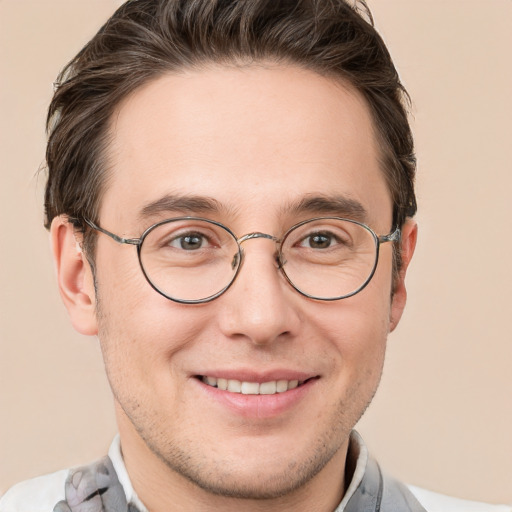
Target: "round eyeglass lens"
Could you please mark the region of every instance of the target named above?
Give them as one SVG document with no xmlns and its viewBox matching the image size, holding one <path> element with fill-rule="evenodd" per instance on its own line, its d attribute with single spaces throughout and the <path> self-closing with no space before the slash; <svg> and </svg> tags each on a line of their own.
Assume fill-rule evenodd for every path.
<svg viewBox="0 0 512 512">
<path fill-rule="evenodd" d="M 283 272 L 294 287 L 303 294 L 318 299 L 331 300 L 353 295 L 366 285 L 372 276 L 376 267 L 378 252 L 378 240 L 375 234 L 366 226 L 357 222 L 336 218 L 323 218 L 304 222 L 294 227 L 286 234 L 281 246 L 281 257 Z"/>
<path fill-rule="evenodd" d="M 238 244 L 233 234 L 225 227 L 213 221 L 193 219 L 174 219 L 157 224 L 144 234 L 139 253 L 140 262 L 146 278 L 155 289 L 167 297 L 180 302 L 201 302 L 215 298 L 230 286 L 236 275 L 239 267 L 241 256 Z"/>
</svg>

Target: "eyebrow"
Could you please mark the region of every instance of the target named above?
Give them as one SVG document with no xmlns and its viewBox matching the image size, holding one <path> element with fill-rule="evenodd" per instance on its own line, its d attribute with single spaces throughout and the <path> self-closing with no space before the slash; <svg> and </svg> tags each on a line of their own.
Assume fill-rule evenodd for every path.
<svg viewBox="0 0 512 512">
<path fill-rule="evenodd" d="M 310 213 L 312 214 L 331 215 L 345 217 L 362 222 L 368 220 L 368 213 L 364 206 L 357 200 L 343 196 L 313 195 L 308 195 L 300 200 L 287 206 L 284 210 L 296 214 Z"/>
<path fill-rule="evenodd" d="M 140 212 L 139 217 L 143 220 L 158 214 L 171 212 L 187 214 L 206 213 L 218 213 L 227 210 L 220 202 L 213 198 L 204 196 L 170 194 L 166 195 L 145 205 Z"/>
</svg>

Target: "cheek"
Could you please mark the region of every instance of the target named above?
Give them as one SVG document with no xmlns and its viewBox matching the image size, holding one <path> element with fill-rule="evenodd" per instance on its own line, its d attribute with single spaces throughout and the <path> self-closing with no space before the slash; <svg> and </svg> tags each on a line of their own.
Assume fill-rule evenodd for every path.
<svg viewBox="0 0 512 512">
<path fill-rule="evenodd" d="M 372 314 L 368 311 L 362 313 L 358 312 L 347 318 L 342 314 L 341 322 L 346 326 L 346 330 L 340 325 L 341 334 L 336 337 L 336 347 L 341 356 L 341 374 L 346 381 L 348 387 L 349 383 L 366 382 L 371 387 L 378 383 L 384 359 L 388 329 L 384 317 L 377 317 L 375 310 Z"/>
<path fill-rule="evenodd" d="M 325 357 L 330 356 L 331 366 L 330 370 L 343 382 L 342 387 L 348 389 L 354 386 L 364 385 L 370 389 L 376 386 L 379 381 L 385 354 L 387 336 L 389 332 L 390 298 L 389 293 L 389 287 L 376 282 L 375 284 L 370 283 L 364 290 L 354 296 L 336 303 L 316 304 L 309 310 L 317 331 L 322 339 L 327 340 L 325 347 Z"/>
<path fill-rule="evenodd" d="M 119 378 L 126 374 L 136 374 L 140 382 L 146 382 L 160 375 L 168 375 L 179 363 L 178 353 L 193 340 L 197 338 L 205 322 L 201 320 L 201 311 L 172 302 L 157 293 L 146 281 L 140 269 L 136 255 L 131 258 L 126 257 L 98 262 L 96 274 L 98 333 L 107 371 L 112 378 L 115 374 Z"/>
<path fill-rule="evenodd" d="M 318 324 L 319 328 L 325 329 L 328 336 L 340 350 L 360 355 L 370 353 L 380 347 L 385 346 L 385 341 L 389 331 L 389 321 L 391 302 L 389 285 L 384 285 L 376 280 L 369 283 L 367 287 L 357 294 L 342 301 L 325 304 L 322 312 L 322 304 L 314 314 L 314 318 L 324 318 Z"/>
<path fill-rule="evenodd" d="M 368 298 L 362 293 L 335 304 L 315 305 L 316 312 L 312 315 L 322 348 L 321 360 L 328 362 L 325 368 L 324 381 L 319 402 L 326 401 L 319 414 L 318 421 L 332 426 L 332 437 L 334 438 L 338 430 L 347 435 L 360 418 L 370 403 L 379 385 L 384 361 L 387 333 L 386 312 L 381 308 L 374 306 L 366 300 Z"/>
</svg>

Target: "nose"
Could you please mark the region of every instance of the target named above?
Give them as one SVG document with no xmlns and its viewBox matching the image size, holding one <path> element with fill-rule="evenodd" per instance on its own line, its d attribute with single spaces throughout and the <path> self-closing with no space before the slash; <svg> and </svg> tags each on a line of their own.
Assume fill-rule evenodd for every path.
<svg viewBox="0 0 512 512">
<path fill-rule="evenodd" d="M 273 240 L 260 238 L 249 242 L 245 245 L 242 266 L 236 279 L 232 286 L 218 299 L 220 312 L 219 319 L 221 331 L 228 337 L 250 340 L 253 344 L 262 346 L 272 344 L 277 340 L 295 336 L 299 328 L 299 318 L 298 310 L 299 302 L 304 299 L 293 291 L 279 270 L 275 255 L 275 244 Z"/>
</svg>

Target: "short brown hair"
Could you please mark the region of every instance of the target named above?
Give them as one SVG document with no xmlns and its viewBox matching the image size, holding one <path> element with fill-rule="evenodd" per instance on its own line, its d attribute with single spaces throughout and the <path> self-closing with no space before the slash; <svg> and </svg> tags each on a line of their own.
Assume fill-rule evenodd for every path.
<svg viewBox="0 0 512 512">
<path fill-rule="evenodd" d="M 352 5 L 344 0 L 131 0 L 122 5 L 93 38 L 64 69 L 59 76 L 55 93 L 49 109 L 47 124 L 49 136 L 46 155 L 48 172 L 45 200 L 46 228 L 56 215 L 67 214 L 77 227 L 84 228 L 83 219 L 88 218 L 96 222 L 102 193 L 108 175 L 103 157 L 108 146 L 108 126 L 111 115 L 121 100 L 141 85 L 165 73 L 209 63 L 247 63 L 265 60 L 295 64 L 325 75 L 345 79 L 364 96 L 372 114 L 381 151 L 381 165 L 392 196 L 394 226 L 401 226 L 407 217 L 416 214 L 416 203 L 413 184 L 416 165 L 413 148 L 413 140 L 407 116 L 408 95 L 402 85 L 385 44 L 374 28 L 370 12 L 363 0 Z"/>
</svg>

